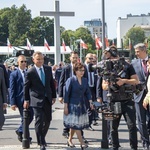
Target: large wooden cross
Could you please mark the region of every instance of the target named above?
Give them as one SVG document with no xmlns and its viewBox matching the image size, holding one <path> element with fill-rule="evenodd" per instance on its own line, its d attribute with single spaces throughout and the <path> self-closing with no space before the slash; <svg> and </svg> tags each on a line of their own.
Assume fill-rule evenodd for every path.
<svg viewBox="0 0 150 150">
<path fill-rule="evenodd" d="M 58 64 L 61 60 L 60 44 L 60 16 L 73 16 L 76 14 L 73 12 L 60 12 L 59 7 L 59 0 L 53 0 L 55 1 L 54 5 L 55 11 L 42 11 L 40 12 L 40 16 L 54 16 L 54 45 L 56 49 L 55 50 L 55 64 Z"/>
</svg>

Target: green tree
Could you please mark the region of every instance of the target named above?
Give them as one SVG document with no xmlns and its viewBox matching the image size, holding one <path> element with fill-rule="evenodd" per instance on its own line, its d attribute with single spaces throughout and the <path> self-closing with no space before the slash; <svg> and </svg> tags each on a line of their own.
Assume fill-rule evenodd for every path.
<svg viewBox="0 0 150 150">
<path fill-rule="evenodd" d="M 145 36 L 144 30 L 140 27 L 134 27 L 130 29 L 129 30 L 126 34 L 124 38 L 125 39 L 124 46 L 125 48 L 129 48 L 129 39 L 130 39 L 132 46 L 132 50 L 133 48 L 133 46 L 137 44 L 138 43 L 143 43 L 146 37 Z"/>
<path fill-rule="evenodd" d="M 139 43 L 144 43 L 146 37 L 145 36 L 144 30 L 140 27 L 133 27 L 130 29 L 129 30 L 126 34 L 125 37 L 124 48 L 129 49 L 130 49 L 130 59 L 133 59 L 135 57 L 134 46 L 135 45 Z"/>
<path fill-rule="evenodd" d="M 46 38 L 47 42 L 48 40 L 49 45 L 54 45 L 54 20 L 52 19 L 47 18 L 49 17 L 36 17 L 32 20 L 30 28 L 27 32 L 27 37 L 32 40 L 30 41 L 34 44 L 33 45 L 43 46 L 44 42 L 44 38 Z"/>
<path fill-rule="evenodd" d="M 26 38 L 26 33 L 30 28 L 31 20 L 32 22 L 31 16 L 31 12 L 29 9 L 28 11 L 26 7 L 24 4 L 19 8 L 18 9 L 15 5 L 11 7 L 11 12 L 12 14 L 10 19 L 9 28 L 9 38 L 12 44 L 17 45 L 17 46 L 19 45 L 23 45 L 24 43 L 25 38 L 24 40 L 25 36 Z"/>
<path fill-rule="evenodd" d="M 1 44 L 2 45 L 6 46 L 7 42 L 6 42 L 9 35 L 8 24 L 9 26 L 9 18 L 11 13 L 10 12 L 10 8 L 3 8 L 5 9 L 1 9 L 0 12 L 0 36 L 1 42 L 0 40 Z"/>
</svg>

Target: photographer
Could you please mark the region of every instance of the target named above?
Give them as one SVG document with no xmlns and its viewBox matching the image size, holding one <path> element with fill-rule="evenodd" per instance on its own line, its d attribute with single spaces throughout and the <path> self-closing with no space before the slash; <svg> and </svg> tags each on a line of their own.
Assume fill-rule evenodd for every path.
<svg viewBox="0 0 150 150">
<path fill-rule="evenodd" d="M 118 129 L 121 117 L 123 115 L 127 124 L 129 132 L 129 135 L 130 145 L 133 150 L 137 150 L 137 137 L 136 120 L 136 116 L 135 111 L 134 102 L 132 98 L 132 94 L 131 93 L 127 93 L 123 90 L 125 85 L 135 85 L 139 83 L 138 78 L 132 65 L 124 61 L 124 65 L 123 65 L 125 69 L 123 70 L 123 74 L 119 77 L 118 78 L 116 74 L 117 81 L 112 81 L 112 74 L 103 75 L 102 88 L 104 90 L 108 90 L 112 95 L 110 98 L 110 104 L 111 108 L 113 108 L 117 105 L 114 105 L 119 102 L 121 110 L 121 111 L 116 118 L 115 118 L 110 122 L 111 134 L 113 149 L 114 150 L 118 150 L 120 146 L 119 143 L 118 133 Z M 111 46 L 104 51 L 105 58 L 108 59 L 113 62 L 120 59 L 117 53 L 117 49 L 115 46 Z M 120 66 L 121 65 L 118 65 L 118 69 Z M 110 72 L 112 71 L 113 73 L 113 70 L 110 70 Z M 117 90 L 115 89 L 117 86 Z M 115 66 L 114 64 L 113 68 Z"/>
</svg>

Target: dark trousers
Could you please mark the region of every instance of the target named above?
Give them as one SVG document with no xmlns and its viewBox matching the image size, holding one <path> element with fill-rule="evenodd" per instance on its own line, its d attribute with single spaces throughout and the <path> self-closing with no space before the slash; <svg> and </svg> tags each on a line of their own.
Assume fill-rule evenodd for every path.
<svg viewBox="0 0 150 150">
<path fill-rule="evenodd" d="M 146 123 L 146 119 L 148 119 L 145 117 L 149 117 L 148 118 L 150 117 L 146 115 L 148 114 L 148 112 L 145 108 L 144 110 L 143 103 L 143 102 L 142 99 L 139 103 L 135 103 L 136 112 L 137 116 L 136 115 L 138 124 L 138 129 L 140 133 L 143 144 L 145 144 L 149 145 L 149 136 L 147 127 Z"/>
<path fill-rule="evenodd" d="M 89 124 L 91 127 L 92 121 L 96 121 L 96 119 L 98 116 L 98 114 L 96 110 L 91 110 L 89 105 L 88 103 L 88 107 L 90 112 L 89 115 L 90 113 L 89 118 Z M 91 92 L 92 98 L 93 103 L 95 100 L 96 102 L 96 93 L 95 89 L 96 91 L 95 87 L 89 87 Z"/>
<path fill-rule="evenodd" d="M 48 131 L 50 124 L 50 122 L 52 118 L 52 107 L 50 103 L 46 97 L 45 96 L 44 105 L 41 107 L 33 107 L 33 109 L 35 117 L 35 130 L 37 138 L 37 143 L 40 145 L 44 145 L 45 143 L 45 137 Z"/>
<path fill-rule="evenodd" d="M 3 105 L 1 105 L 0 108 L 0 130 L 1 130 L 4 124 L 5 120 L 3 108 Z"/>
<path fill-rule="evenodd" d="M 127 101 L 123 102 L 121 102 L 122 115 L 121 113 L 119 116 L 119 117 L 110 122 L 111 134 L 112 141 L 113 147 L 113 149 L 118 149 L 119 147 L 119 146 L 118 129 L 121 117 L 123 115 L 127 124 L 129 132 L 129 137 L 131 149 L 132 147 L 135 150 L 137 149 L 137 136 L 136 119 L 136 115 L 135 111 L 134 102 L 130 100 Z"/>
</svg>

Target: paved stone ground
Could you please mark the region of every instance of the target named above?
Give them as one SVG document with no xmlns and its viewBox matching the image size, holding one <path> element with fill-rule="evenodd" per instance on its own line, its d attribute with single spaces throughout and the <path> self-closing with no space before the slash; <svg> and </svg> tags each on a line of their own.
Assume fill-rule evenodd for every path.
<svg viewBox="0 0 150 150">
<path fill-rule="evenodd" d="M 68 148 L 66 143 L 67 139 L 66 139 L 62 136 L 63 124 L 62 117 L 63 119 L 63 104 L 62 106 L 59 102 L 55 102 L 57 103 L 53 106 L 53 120 L 51 123 L 49 131 L 47 135 L 46 139 L 48 146 L 47 145 L 47 150 L 52 150 L 56 149 L 61 150 L 77 150 L 82 149 L 79 147 L 79 143 L 75 135 L 74 142 L 75 146 L 76 144 L 76 148 Z M 16 128 L 19 126 L 20 122 L 20 118 L 17 110 L 13 111 L 9 108 L 8 107 L 7 111 L 5 124 L 2 131 L 0 131 L 0 150 L 22 150 L 22 143 L 19 142 L 15 133 Z M 96 130 L 94 131 L 86 130 L 85 128 L 84 133 L 84 135 L 88 141 L 90 146 L 86 149 L 88 150 L 104 150 L 101 148 L 102 132 L 102 122 L 98 120 L 98 126 L 94 126 L 92 127 Z M 121 148 L 119 149 L 125 150 L 129 150 L 131 149 L 129 145 L 128 134 L 128 130 L 126 124 L 122 118 L 121 123 L 119 129 L 119 135 Z M 37 150 L 41 149 L 37 146 L 34 128 L 34 120 L 30 126 L 30 132 L 31 136 L 33 139 L 29 149 L 36 150 Z M 138 148 L 139 146 L 139 150 L 142 150 L 141 144 L 139 140 Z M 111 150 L 111 146 L 108 148 Z M 139 135 L 138 133 L 138 137 L 140 137 Z"/>
</svg>

